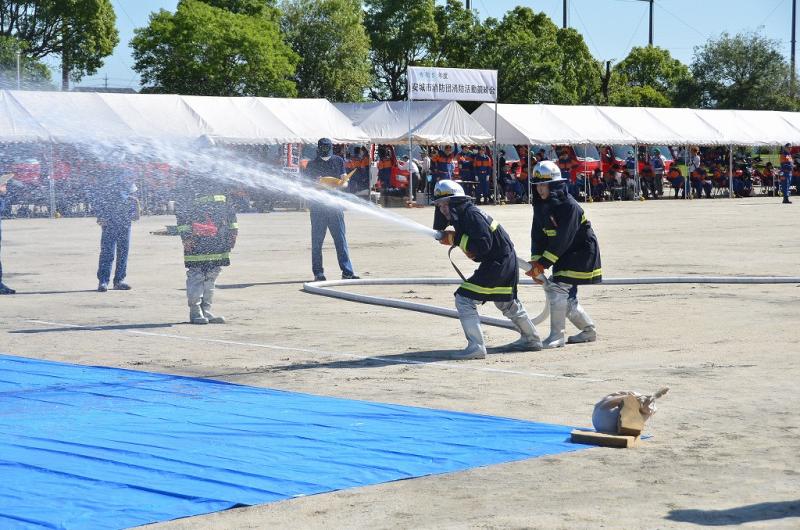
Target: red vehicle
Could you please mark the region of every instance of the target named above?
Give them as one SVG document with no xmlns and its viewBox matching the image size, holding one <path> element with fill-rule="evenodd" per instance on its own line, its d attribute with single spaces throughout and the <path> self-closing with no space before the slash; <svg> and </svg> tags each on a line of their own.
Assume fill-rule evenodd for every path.
<svg viewBox="0 0 800 530">
<path fill-rule="evenodd" d="M 32 158 L 13 163 L 10 167 L 11 172 L 15 181 L 22 183 L 36 185 L 40 184 L 41 170 L 41 166 L 38 160 Z"/>
<path fill-rule="evenodd" d="M 409 185 L 409 170 L 401 170 L 398 163 L 397 153 L 395 147 L 392 145 L 377 145 L 373 144 L 371 150 L 371 158 L 375 163 L 379 162 L 378 152 L 379 148 L 386 148 L 389 152 L 392 163 L 390 181 L 390 188 L 395 189 L 403 189 L 407 190 Z"/>
<path fill-rule="evenodd" d="M 574 146 L 566 145 L 536 145 L 531 147 L 531 155 L 536 156 L 542 149 L 548 160 L 558 163 L 560 155 L 566 151 L 569 156 L 570 162 L 570 180 L 574 183 L 577 179 L 579 175 L 591 176 L 596 168 L 601 168 L 600 154 L 594 145 L 578 145 Z"/>
<path fill-rule="evenodd" d="M 614 145 L 610 146 L 600 146 L 602 170 L 604 174 L 608 171 L 613 164 L 619 164 L 624 170 L 625 162 L 629 152 L 634 152 L 634 147 L 630 145 Z M 668 146 L 639 146 L 638 161 L 638 171 L 641 172 L 644 167 L 645 163 L 649 163 L 653 150 L 657 148 L 665 159 L 665 174 L 668 173 L 674 161 L 671 150 Z"/>
</svg>

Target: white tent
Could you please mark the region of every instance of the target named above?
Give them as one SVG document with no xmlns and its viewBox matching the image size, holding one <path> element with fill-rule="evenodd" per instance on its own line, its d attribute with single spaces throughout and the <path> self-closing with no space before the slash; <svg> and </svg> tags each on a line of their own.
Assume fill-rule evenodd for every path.
<svg viewBox="0 0 800 530">
<path fill-rule="evenodd" d="M 696 109 L 680 108 L 646 108 L 647 113 L 679 135 L 679 141 L 673 141 L 667 145 L 726 145 L 725 135 L 703 119 Z M 647 135 L 639 143 L 646 143 Z"/>
<path fill-rule="evenodd" d="M 19 142 L 46 141 L 50 139 L 48 131 L 43 127 L 12 97 L 10 92 L 6 91 L 0 91 L 0 141 L 5 142 Z"/>
<path fill-rule="evenodd" d="M 159 94 L 141 95 L 132 98 L 130 94 L 100 93 L 98 95 L 131 129 L 141 136 L 173 138 L 196 138 L 212 132 L 208 124 L 195 112 L 187 105 L 183 97 L 176 95 Z"/>
<path fill-rule="evenodd" d="M 113 139 L 137 137 L 137 134 L 95 93 L 15 91 L 8 91 L 7 94 L 38 124 L 46 131 L 51 139 L 60 142 L 95 142 Z"/>
<path fill-rule="evenodd" d="M 254 98 L 270 112 L 289 127 L 296 136 L 296 143 L 315 143 L 322 137 L 328 137 L 335 143 L 363 143 L 369 141 L 369 137 L 359 128 L 353 125 L 348 117 L 341 112 L 330 102 L 323 99 Z"/>
<path fill-rule="evenodd" d="M 413 101 L 410 106 L 407 102 L 386 102 L 375 104 L 335 104 L 338 108 L 348 115 L 353 124 L 359 126 L 375 143 L 400 145 L 409 143 L 409 129 L 414 144 L 439 144 L 446 143 L 471 144 L 487 144 L 493 142 L 493 135 L 479 123 L 456 102 L 434 101 Z"/>
<path fill-rule="evenodd" d="M 660 108 L 634 108 L 544 105 L 516 105 L 500 104 L 498 108 L 498 142 L 521 144 L 579 144 L 702 145 L 744 145 L 748 146 L 794 144 L 800 144 L 800 113 L 760 111 Z M 484 127 L 494 122 L 494 105 L 484 103 L 472 114 Z"/>
<path fill-rule="evenodd" d="M 300 141 L 298 135 L 284 123 L 256 101 L 254 98 L 215 97 L 205 96 L 181 96 L 181 98 L 192 112 L 201 118 L 207 126 L 207 136 L 216 142 L 234 144 L 270 144 L 291 143 Z"/>
<path fill-rule="evenodd" d="M 0 141 L 47 140 L 70 142 L 99 142 L 120 139 L 173 139 L 192 140 L 204 137 L 223 143 L 269 144 L 288 143 L 315 143 L 321 137 L 328 136 L 338 143 L 366 142 L 370 139 L 326 99 L 241 98 L 165 95 L 14 91 L 2 90 L 0 94 L 0 105 L 4 111 L 0 119 Z"/>
</svg>

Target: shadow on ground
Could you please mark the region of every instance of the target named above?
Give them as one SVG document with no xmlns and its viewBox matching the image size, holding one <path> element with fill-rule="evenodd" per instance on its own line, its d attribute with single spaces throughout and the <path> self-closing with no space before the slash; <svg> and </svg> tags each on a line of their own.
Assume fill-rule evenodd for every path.
<svg viewBox="0 0 800 530">
<path fill-rule="evenodd" d="M 694 509 L 672 510 L 665 518 L 672 521 L 693 523 L 699 525 L 714 526 L 737 525 L 750 522 L 772 520 L 793 517 L 800 517 L 800 499 L 795 501 L 769 502 L 742 506 L 725 510 L 702 510 Z"/>
<path fill-rule="evenodd" d="M 420 364 L 437 362 L 445 360 L 451 360 L 452 356 L 457 350 L 446 349 L 448 350 L 432 350 L 412 352 L 400 354 L 367 357 L 359 359 L 325 362 L 316 362 L 296 363 L 272 367 L 271 371 L 290 371 L 310 369 L 343 369 L 370 368 L 382 366 L 404 364 Z"/>
<path fill-rule="evenodd" d="M 146 323 L 142 324 L 121 324 L 94 326 L 77 326 L 46 328 L 40 328 L 13 330 L 7 332 L 13 334 L 33 334 L 70 331 L 70 332 L 79 331 L 103 331 L 126 330 L 151 329 L 169 328 L 178 323 Z"/>
</svg>

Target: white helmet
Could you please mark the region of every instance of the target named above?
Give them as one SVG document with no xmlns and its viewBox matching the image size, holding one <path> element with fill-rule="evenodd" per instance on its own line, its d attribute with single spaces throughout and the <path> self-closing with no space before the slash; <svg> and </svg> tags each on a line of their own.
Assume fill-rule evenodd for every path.
<svg viewBox="0 0 800 530">
<path fill-rule="evenodd" d="M 533 184 L 558 182 L 568 180 L 562 177 L 561 169 L 553 161 L 543 161 L 536 164 L 533 171 Z"/>
<path fill-rule="evenodd" d="M 451 180 L 445 179 L 436 183 L 434 190 L 434 204 L 446 199 L 454 197 L 467 197 L 461 185 Z"/>
</svg>

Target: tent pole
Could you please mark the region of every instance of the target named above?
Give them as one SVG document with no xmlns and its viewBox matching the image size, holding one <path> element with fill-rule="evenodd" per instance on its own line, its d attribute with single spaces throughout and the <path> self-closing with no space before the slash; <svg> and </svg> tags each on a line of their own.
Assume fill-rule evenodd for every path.
<svg viewBox="0 0 800 530">
<path fill-rule="evenodd" d="M 689 163 L 689 146 L 688 143 L 685 147 L 684 157 L 686 168 L 687 173 L 685 177 L 684 192 L 685 192 L 684 199 L 687 200 L 690 198 L 691 189 L 690 188 L 690 180 L 691 174 Z"/>
<path fill-rule="evenodd" d="M 50 149 L 48 178 L 49 184 L 49 216 L 51 219 L 55 218 L 56 199 L 55 192 L 54 173 L 55 163 L 54 165 L 55 151 L 54 146 L 51 142 Z"/>
<path fill-rule="evenodd" d="M 586 195 L 586 202 L 592 202 L 590 197 L 589 184 L 589 179 L 592 178 L 587 176 L 587 168 L 586 163 L 587 149 L 586 144 L 583 145 L 584 155 L 583 171 L 584 177 L 584 188 L 585 186 L 584 192 Z"/>
<path fill-rule="evenodd" d="M 409 193 L 409 202 L 415 202 L 415 192 L 413 182 L 413 174 L 412 170 L 413 164 L 413 152 L 412 129 L 412 124 L 411 113 L 412 107 L 410 98 L 410 94 L 407 100 L 408 126 L 408 133 L 409 151 L 407 164 Z"/>
<path fill-rule="evenodd" d="M 733 187 L 733 147 L 731 144 L 729 147 L 729 198 L 734 198 Z"/>
<path fill-rule="evenodd" d="M 634 199 L 638 201 L 642 197 L 638 171 L 638 144 L 634 144 L 634 162 L 635 160 L 634 169 L 635 191 L 635 195 Z"/>
<path fill-rule="evenodd" d="M 529 143 L 527 146 L 527 168 L 526 168 L 528 188 L 528 194 L 529 204 L 532 204 L 532 184 L 531 177 L 532 173 L 531 162 L 531 147 Z"/>
<path fill-rule="evenodd" d="M 499 185 L 500 168 L 498 167 L 499 159 L 497 134 L 498 124 L 498 106 L 497 95 L 495 99 L 494 133 L 493 165 L 494 183 L 494 204 L 499 205 L 498 191 Z"/>
</svg>

